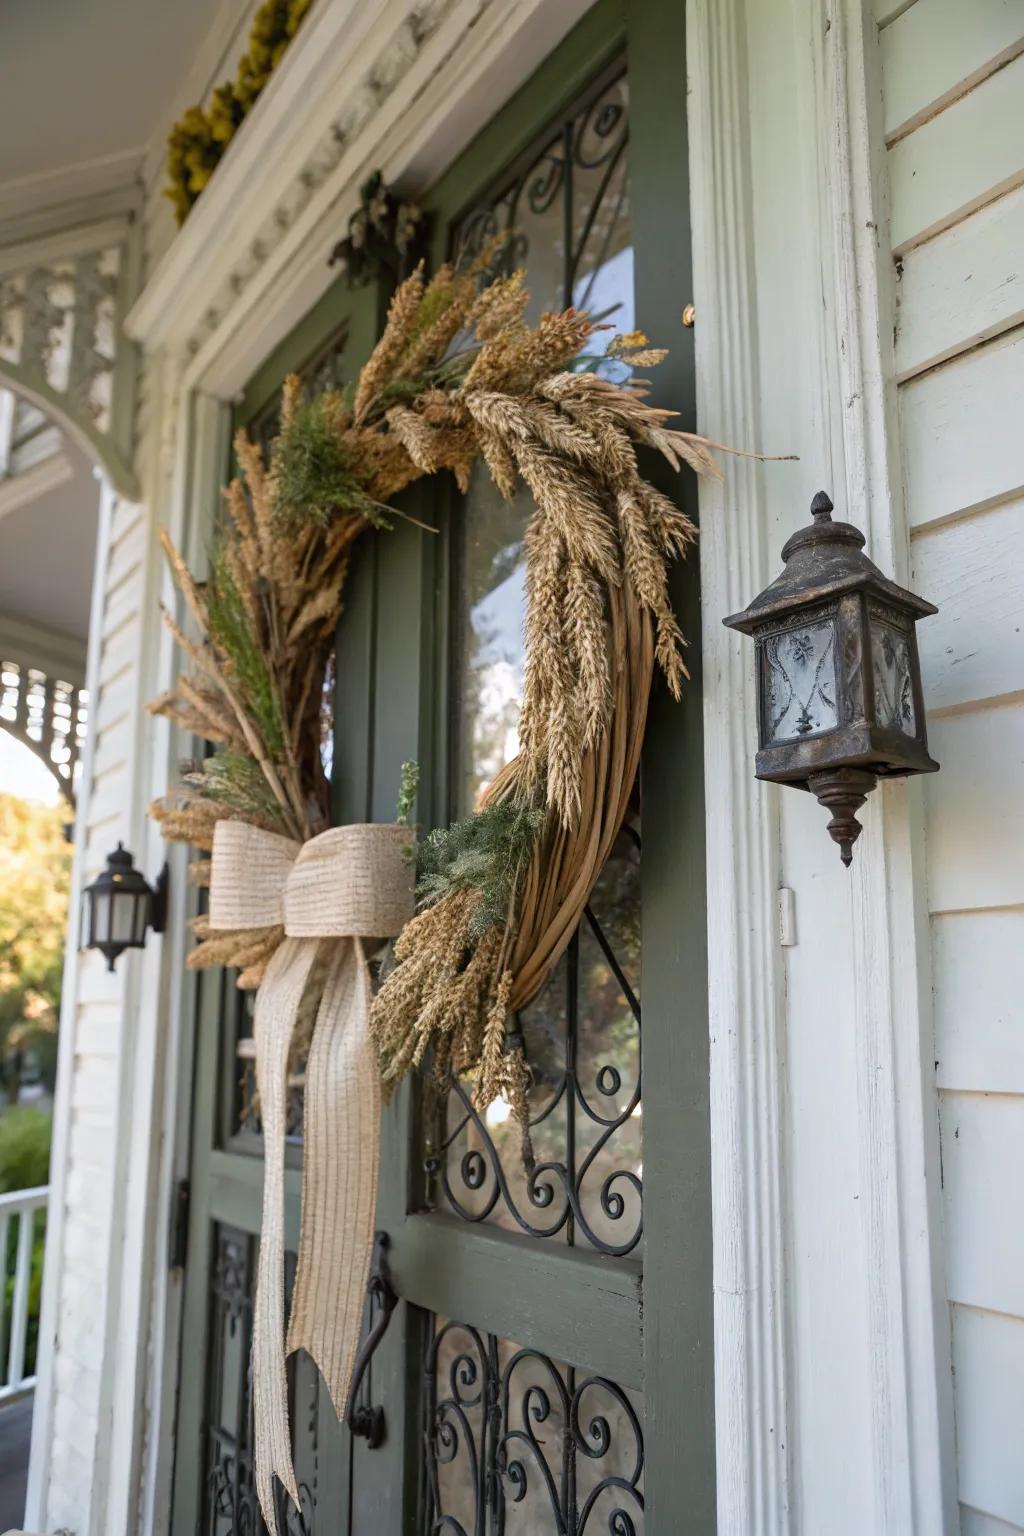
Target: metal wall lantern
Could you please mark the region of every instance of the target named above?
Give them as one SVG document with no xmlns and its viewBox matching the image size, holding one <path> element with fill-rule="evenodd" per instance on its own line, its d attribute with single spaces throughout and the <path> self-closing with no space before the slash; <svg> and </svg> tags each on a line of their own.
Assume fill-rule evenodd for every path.
<svg viewBox="0 0 1024 1536">
<path fill-rule="evenodd" d="M 116 850 L 108 856 L 106 869 L 83 891 L 82 944 L 84 948 L 99 950 L 107 959 L 109 971 L 114 971 L 116 960 L 125 949 L 144 947 L 148 930 L 162 934 L 165 924 L 168 869 L 165 863 L 154 889 L 134 866 L 133 856 L 119 842 Z"/>
<path fill-rule="evenodd" d="M 744 611 L 723 620 L 725 625 L 755 637 L 760 741 L 754 765 L 757 777 L 810 790 L 830 813 L 828 828 L 846 866 L 851 863 L 853 845 L 862 829 L 855 816 L 880 778 L 936 771 L 939 765 L 929 756 L 915 626 L 919 619 L 938 612 L 933 605 L 889 580 L 863 553 L 864 535 L 853 524 L 831 521 L 832 501 L 821 491 L 811 501 L 812 523 L 789 538 L 782 551 L 785 569 Z"/>
</svg>

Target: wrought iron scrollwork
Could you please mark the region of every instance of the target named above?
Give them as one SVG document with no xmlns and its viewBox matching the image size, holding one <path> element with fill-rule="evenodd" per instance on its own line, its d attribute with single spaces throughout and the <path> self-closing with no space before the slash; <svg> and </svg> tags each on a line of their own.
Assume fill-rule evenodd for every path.
<svg viewBox="0 0 1024 1536">
<path fill-rule="evenodd" d="M 644 1445 L 641 1419 L 627 1392 L 603 1376 L 583 1374 L 532 1349 L 520 1348 L 460 1322 L 441 1323 L 431 1341 L 425 1374 L 428 1523 L 429 1536 L 515 1536 L 516 1531 L 535 1536 L 595 1536 L 604 1529 L 612 1536 L 642 1536 Z"/>
<path fill-rule="evenodd" d="M 496 271 L 528 264 L 533 239 L 541 236 L 546 246 L 559 239 L 564 240 L 562 283 L 552 302 L 588 307 L 595 277 L 601 270 L 614 240 L 621 237 L 627 217 L 628 185 L 624 174 L 629 132 L 628 96 L 625 75 L 621 73 L 602 83 L 595 95 L 542 142 L 483 204 L 466 216 L 456 233 L 455 256 L 459 264 L 469 264 L 499 234 L 508 233 L 506 244 L 495 255 Z M 560 229 L 551 227 L 560 214 Z"/>
<path fill-rule="evenodd" d="M 456 1081 L 435 1116 L 427 1115 L 429 1200 L 469 1222 L 491 1221 L 542 1238 L 585 1244 L 612 1256 L 633 1254 L 642 1240 L 639 957 L 639 837 L 633 827 L 625 829 L 563 963 L 519 1022 L 533 1076 L 531 1131 L 537 1164 L 523 1173 L 516 1130 L 506 1122 L 508 1105 L 477 1112 L 470 1085 Z M 570 304 L 597 309 L 625 331 L 634 323 L 628 172 L 629 100 L 627 76 L 620 62 L 543 135 L 460 223 L 453 244 L 455 260 L 475 259 L 496 234 L 510 235 L 493 260 L 499 270 L 526 264 L 534 311 Z M 457 631 L 463 638 L 461 743 L 464 802 L 469 805 L 504 757 L 523 660 L 518 628 L 508 618 L 522 572 L 522 540 L 529 507 L 502 510 L 472 488 L 465 512 L 464 577 L 458 589 Z"/>
<path fill-rule="evenodd" d="M 212 1318 L 207 1385 L 204 1490 L 200 1530 L 204 1536 L 267 1536 L 255 1489 L 253 1459 L 253 1406 L 251 1372 L 252 1311 L 256 1267 L 254 1258 L 255 1238 L 245 1232 L 222 1225 L 217 1233 L 210 1278 Z M 300 1503 L 298 1509 L 279 1484 L 276 1489 L 278 1528 L 287 1536 L 313 1536 L 318 1492 L 318 1449 L 319 1381 L 310 1361 L 302 1372 L 294 1358 L 290 1368 L 292 1379 L 292 1411 L 299 1475 Z M 294 1270 L 293 1258 L 286 1275 L 290 1286 Z"/>
<path fill-rule="evenodd" d="M 629 1160 L 636 1149 L 617 1142 L 624 1128 L 636 1126 L 641 1103 L 639 1046 L 641 1015 L 640 1000 L 598 914 L 599 889 L 584 918 L 585 938 L 620 1011 L 618 1060 L 595 1061 L 581 1046 L 586 1000 L 579 934 L 569 946 L 564 977 L 557 976 L 548 989 L 565 984 L 565 1008 L 557 1010 L 563 1056 L 561 1067 L 548 1072 L 531 1097 L 540 1103 L 529 1124 L 538 1148 L 561 1141 L 561 1156 L 543 1156 L 513 1190 L 510 1168 L 515 1153 L 504 1159 L 493 1128 L 474 1106 L 470 1086 L 456 1079 L 440 1112 L 447 1115 L 447 1126 L 437 1128 L 435 1146 L 424 1161 L 439 1204 L 470 1223 L 499 1219 L 533 1236 L 585 1243 L 606 1254 L 623 1257 L 635 1251 L 642 1238 L 642 1180 L 638 1163 Z M 621 929 L 624 912 L 635 918 L 640 838 L 634 827 L 626 826 L 612 871 L 615 901 L 609 909 L 612 920 Z M 529 1016 L 522 1023 L 529 1054 L 533 1055 Z M 551 1009 L 550 994 L 541 1004 Z"/>
</svg>

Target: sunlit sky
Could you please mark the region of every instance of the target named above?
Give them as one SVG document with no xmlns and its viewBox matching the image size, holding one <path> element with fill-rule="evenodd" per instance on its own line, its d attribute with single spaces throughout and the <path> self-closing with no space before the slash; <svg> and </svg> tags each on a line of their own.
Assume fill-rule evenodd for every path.
<svg viewBox="0 0 1024 1536">
<path fill-rule="evenodd" d="M 6 793 L 51 805 L 57 804 L 60 794 L 55 778 L 29 748 L 13 738 L 8 732 L 0 729 L 0 792 Z"/>
</svg>

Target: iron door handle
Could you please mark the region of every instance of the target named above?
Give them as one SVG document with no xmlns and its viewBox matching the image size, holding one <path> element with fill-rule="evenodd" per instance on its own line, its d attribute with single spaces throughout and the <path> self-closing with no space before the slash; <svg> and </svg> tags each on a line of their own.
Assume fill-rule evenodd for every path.
<svg viewBox="0 0 1024 1536">
<path fill-rule="evenodd" d="M 360 1404 L 356 1401 L 370 1362 L 386 1330 L 399 1299 L 392 1285 L 387 1257 L 390 1240 L 387 1232 L 378 1230 L 375 1234 L 373 1257 L 367 1288 L 372 1312 L 376 1302 L 377 1314 L 358 1353 L 353 1371 L 345 1414 L 345 1420 L 352 1434 L 367 1440 L 369 1450 L 377 1449 L 383 1442 L 385 1431 L 385 1417 L 383 1408 L 369 1403 Z"/>
</svg>

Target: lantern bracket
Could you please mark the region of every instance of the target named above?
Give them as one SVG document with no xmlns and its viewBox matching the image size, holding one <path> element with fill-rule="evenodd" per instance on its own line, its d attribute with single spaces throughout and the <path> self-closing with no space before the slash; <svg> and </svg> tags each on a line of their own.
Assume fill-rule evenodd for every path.
<svg viewBox="0 0 1024 1536">
<path fill-rule="evenodd" d="M 151 901 L 151 923 L 152 931 L 156 934 L 164 934 L 166 927 L 168 899 L 169 877 L 169 865 L 165 861 L 156 880 Z"/>
</svg>

